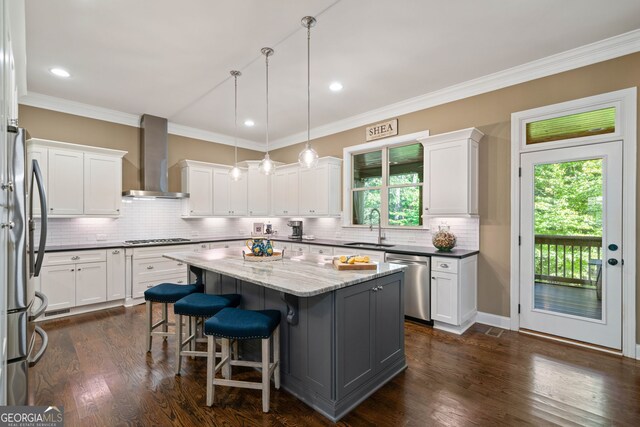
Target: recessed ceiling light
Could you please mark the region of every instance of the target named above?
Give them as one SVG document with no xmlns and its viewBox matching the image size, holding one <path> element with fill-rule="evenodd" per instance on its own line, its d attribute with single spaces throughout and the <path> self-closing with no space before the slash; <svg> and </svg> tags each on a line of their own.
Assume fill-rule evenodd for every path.
<svg viewBox="0 0 640 427">
<path fill-rule="evenodd" d="M 339 82 L 332 82 L 329 87 L 331 91 L 337 92 L 342 90 L 343 89 L 343 85 Z"/>
<path fill-rule="evenodd" d="M 66 78 L 70 77 L 70 73 L 67 71 L 61 68 L 59 68 L 55 67 L 57 68 L 52 68 L 48 71 L 56 76 L 64 78 Z"/>
<path fill-rule="evenodd" d="M 249 119 L 247 119 L 246 121 L 245 119 L 244 125 L 248 127 L 253 127 L 255 124 L 253 120 Z"/>
</svg>

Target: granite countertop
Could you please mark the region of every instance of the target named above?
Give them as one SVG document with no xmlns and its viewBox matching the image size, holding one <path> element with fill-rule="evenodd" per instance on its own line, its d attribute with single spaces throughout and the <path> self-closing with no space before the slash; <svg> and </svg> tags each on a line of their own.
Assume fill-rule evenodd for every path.
<svg viewBox="0 0 640 427">
<path fill-rule="evenodd" d="M 441 252 L 432 247 L 404 245 L 398 244 L 391 247 L 383 248 L 373 246 L 347 246 L 345 241 L 325 239 L 302 240 L 276 236 L 271 238 L 272 241 L 325 246 L 343 247 L 355 251 L 359 249 L 413 255 L 463 258 L 478 254 L 479 250 L 454 249 L 450 252 Z M 127 247 L 125 248 L 145 247 L 149 246 L 134 246 L 126 245 L 122 242 L 93 242 L 95 243 L 59 245 L 53 245 L 45 247 L 47 252 L 53 252 L 77 250 L 104 249 Z M 165 245 L 179 245 L 188 244 L 209 243 L 225 241 L 243 241 L 252 237 L 225 236 L 221 237 L 202 237 L 194 238 L 187 242 L 168 243 Z M 154 246 L 163 246 L 159 244 Z"/>
<path fill-rule="evenodd" d="M 332 266 L 332 257 L 308 254 L 271 262 L 249 262 L 242 259 L 236 250 L 215 249 L 199 253 L 189 252 L 165 253 L 164 257 L 189 264 L 210 271 L 263 286 L 271 289 L 300 297 L 310 297 L 402 271 L 405 267 L 397 264 L 379 263 L 376 270 L 339 271 Z"/>
</svg>

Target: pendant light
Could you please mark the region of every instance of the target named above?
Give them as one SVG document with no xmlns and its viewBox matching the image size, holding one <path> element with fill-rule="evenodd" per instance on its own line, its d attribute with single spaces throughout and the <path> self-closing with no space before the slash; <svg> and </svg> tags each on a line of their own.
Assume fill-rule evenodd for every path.
<svg viewBox="0 0 640 427">
<path fill-rule="evenodd" d="M 306 168 L 312 168 L 318 165 L 318 153 L 311 147 L 310 140 L 310 45 L 311 27 L 315 26 L 316 22 L 315 18 L 311 16 L 305 16 L 301 21 L 303 27 L 307 28 L 307 141 L 304 150 L 299 154 L 298 161 L 300 166 Z"/>
<path fill-rule="evenodd" d="M 240 168 L 238 168 L 237 151 L 237 112 L 237 102 L 238 98 L 237 93 L 237 80 L 240 75 L 241 77 L 241 72 L 233 69 L 230 73 L 234 80 L 234 166 L 229 172 L 230 177 L 233 181 L 237 181 L 241 178 L 242 172 Z"/>
<path fill-rule="evenodd" d="M 269 155 L 269 56 L 274 55 L 274 50 L 272 48 L 266 47 L 261 49 L 261 53 L 265 56 L 266 82 L 266 153 L 264 159 L 260 162 L 259 167 L 259 171 L 265 175 L 269 175 L 274 172 L 275 166 Z"/>
</svg>

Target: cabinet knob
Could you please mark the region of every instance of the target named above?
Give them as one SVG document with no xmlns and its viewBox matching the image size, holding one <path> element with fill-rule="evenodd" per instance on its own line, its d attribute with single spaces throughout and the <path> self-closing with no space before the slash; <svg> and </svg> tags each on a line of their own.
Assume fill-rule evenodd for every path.
<svg viewBox="0 0 640 427">
<path fill-rule="evenodd" d="M 78 268 L 77 271 L 81 271 L 81 268 Z"/>
<path fill-rule="evenodd" d="M 51 207 L 50 210 L 53 211 L 54 209 L 55 208 Z"/>
<path fill-rule="evenodd" d="M 431 276 L 433 277 L 430 279 L 435 280 L 436 280 L 436 277 Z"/>
<path fill-rule="evenodd" d="M 74 269 L 70 269 L 71 272 L 74 272 L 76 270 Z"/>
<path fill-rule="evenodd" d="M 430 209 L 427 207 L 425 207 L 424 210 L 427 211 Z"/>
<path fill-rule="evenodd" d="M 120 209 L 116 209 L 117 212 L 120 212 Z"/>
<path fill-rule="evenodd" d="M 206 248 L 208 246 L 205 244 L 201 244 L 202 249 L 203 248 Z"/>
<path fill-rule="evenodd" d="M 320 255 L 321 254 L 325 252 L 323 250 L 319 250 Z"/>
<path fill-rule="evenodd" d="M 146 269 L 150 270 L 154 268 L 154 266 L 150 265 L 146 267 L 148 268 Z"/>
</svg>

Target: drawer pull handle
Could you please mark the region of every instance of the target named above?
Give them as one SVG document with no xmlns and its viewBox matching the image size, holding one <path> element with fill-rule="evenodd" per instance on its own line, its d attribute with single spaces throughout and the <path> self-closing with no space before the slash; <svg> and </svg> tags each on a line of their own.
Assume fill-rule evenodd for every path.
<svg viewBox="0 0 640 427">
<path fill-rule="evenodd" d="M 147 285 L 147 289 L 154 287 L 156 285 Z"/>
<path fill-rule="evenodd" d="M 74 256 L 70 259 L 74 260 L 78 260 L 81 258 L 78 256 Z"/>
<path fill-rule="evenodd" d="M 437 280 L 435 279 L 437 278 L 432 276 L 432 280 Z"/>
<path fill-rule="evenodd" d="M 201 244 L 202 249 L 203 248 L 206 248 L 208 246 L 205 244 Z"/>
<path fill-rule="evenodd" d="M 121 252 L 119 250 L 116 250 L 112 251 L 112 254 L 118 254 Z"/>
<path fill-rule="evenodd" d="M 179 280 L 176 282 L 180 284 L 183 283 L 185 282 L 182 280 Z"/>
<path fill-rule="evenodd" d="M 185 264 L 181 262 L 176 265 L 180 266 L 183 266 Z"/>
<path fill-rule="evenodd" d="M 150 270 L 154 268 L 154 266 L 150 265 L 146 267 L 148 268 L 146 269 Z"/>
<path fill-rule="evenodd" d="M 439 264 L 440 268 L 449 268 L 449 265 L 447 264 L 440 264 L 440 266 Z"/>
</svg>

